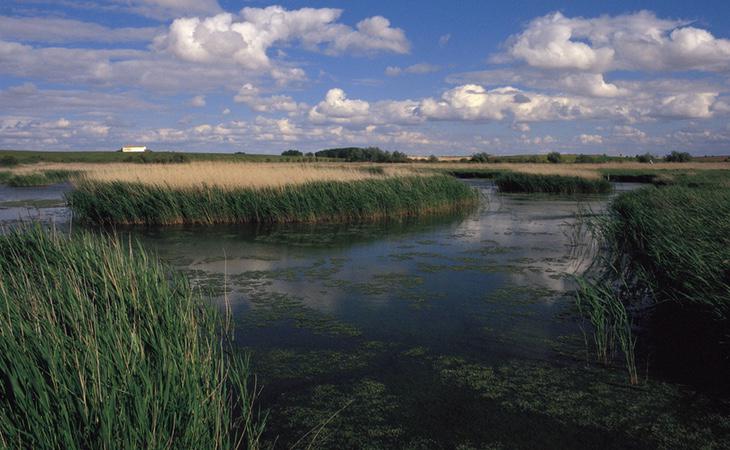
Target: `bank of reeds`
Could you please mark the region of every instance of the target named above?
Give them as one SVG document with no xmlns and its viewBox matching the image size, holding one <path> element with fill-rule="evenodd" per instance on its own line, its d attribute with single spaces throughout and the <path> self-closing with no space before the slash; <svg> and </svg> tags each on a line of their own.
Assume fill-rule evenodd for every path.
<svg viewBox="0 0 730 450">
<path fill-rule="evenodd" d="M 707 184 L 703 177 L 678 179 L 678 184 L 661 187 L 648 187 L 621 194 L 610 205 L 607 216 L 594 221 L 602 249 L 600 279 L 587 287 L 582 285 L 583 301 L 594 295 L 597 300 L 583 304 L 614 304 L 616 300 L 623 305 L 625 311 L 635 311 L 629 322 L 639 319 L 646 348 L 652 354 L 652 365 L 687 382 L 696 382 L 727 390 L 726 380 L 730 373 L 730 261 L 730 191 L 716 178 L 713 184 Z M 599 341 L 603 332 L 594 325 Z"/>
<path fill-rule="evenodd" d="M 345 182 L 339 181 L 325 181 L 261 188 L 230 188 L 205 184 L 183 188 L 138 183 L 81 181 L 66 198 L 76 220 L 100 224 L 138 224 L 155 225 L 178 224 L 255 223 L 350 221 L 399 218 L 460 209 L 476 204 L 477 196 L 474 190 L 455 179 L 444 176 L 411 176 L 407 177 L 373 177 L 368 179 Z"/>
<path fill-rule="evenodd" d="M 23 173 L 8 173 L 8 177 L 0 177 L 0 182 L 12 187 L 22 187 L 45 186 L 53 184 L 62 183 L 68 181 L 72 178 L 80 175 L 82 172 L 78 170 L 55 169 Z"/>
<path fill-rule="evenodd" d="M 116 239 L 83 234 L 68 238 L 36 226 L 0 235 L 0 419 L 0 448 L 68 449 L 169 448 L 220 449 L 257 447 L 262 425 L 252 404 L 255 390 L 249 386 L 247 360 L 229 355 L 226 330 L 217 314 L 203 304 L 182 275 L 171 272 L 136 246 Z"/>
<path fill-rule="evenodd" d="M 495 183 L 500 191 L 511 193 L 531 193 L 570 194 L 584 194 L 607 193 L 611 191 L 612 187 L 610 183 L 604 179 L 596 178 L 591 179 L 580 176 L 549 175 L 508 172 L 496 176 Z"/>
</svg>

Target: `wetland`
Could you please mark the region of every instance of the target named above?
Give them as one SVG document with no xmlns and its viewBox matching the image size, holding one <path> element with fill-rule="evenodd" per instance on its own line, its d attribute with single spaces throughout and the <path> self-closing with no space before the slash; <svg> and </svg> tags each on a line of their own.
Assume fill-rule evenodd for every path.
<svg viewBox="0 0 730 450">
<path fill-rule="evenodd" d="M 575 278 L 589 267 L 595 250 L 588 237 L 574 232 L 577 212 L 603 213 L 613 195 L 639 187 L 634 184 L 615 184 L 613 194 L 558 196 L 499 193 L 491 181 L 466 180 L 480 195 L 479 207 L 451 214 L 354 224 L 256 224 L 117 228 L 122 239 L 130 237 L 186 275 L 193 287 L 218 308 L 230 310 L 235 332 L 234 348 L 251 355 L 251 366 L 260 390 L 259 407 L 268 412 L 261 445 L 265 448 L 448 448 L 533 448 L 536 441 L 544 448 L 724 448 L 730 441 L 728 406 L 722 397 L 690 384 L 675 382 L 671 374 L 654 368 L 640 349 L 637 358 L 641 383 L 631 387 L 620 364 L 597 365 L 587 352 L 587 331 L 575 308 Z M 42 188 L 0 188 L 0 218 L 7 226 L 20 218 L 52 222 L 60 229 L 73 229 L 62 197 L 71 187 L 57 184 Z"/>
</svg>

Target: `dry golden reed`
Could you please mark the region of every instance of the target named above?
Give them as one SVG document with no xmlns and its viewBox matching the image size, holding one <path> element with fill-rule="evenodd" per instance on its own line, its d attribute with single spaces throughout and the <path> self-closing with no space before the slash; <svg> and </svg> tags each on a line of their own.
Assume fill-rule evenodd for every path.
<svg viewBox="0 0 730 450">
<path fill-rule="evenodd" d="M 116 163 L 88 164 L 79 163 L 65 164 L 40 164 L 17 169 L 17 173 L 23 173 L 58 169 L 83 171 L 87 180 L 105 182 L 116 181 L 141 183 L 154 186 L 165 186 L 173 188 L 185 188 L 204 184 L 230 188 L 255 188 L 274 187 L 318 181 L 353 181 L 386 177 L 416 175 L 418 171 L 404 166 L 377 166 L 357 164 L 336 164 L 320 163 L 314 164 L 276 163 L 195 162 L 182 164 L 152 164 Z"/>
</svg>

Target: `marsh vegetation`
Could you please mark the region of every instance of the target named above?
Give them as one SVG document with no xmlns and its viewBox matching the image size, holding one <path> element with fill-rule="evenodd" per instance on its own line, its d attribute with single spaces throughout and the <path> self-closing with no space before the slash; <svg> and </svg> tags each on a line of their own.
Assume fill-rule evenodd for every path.
<svg viewBox="0 0 730 450">
<path fill-rule="evenodd" d="M 145 382 L 136 390 L 123 387 L 131 378 L 112 378 L 125 370 L 116 359 L 101 359 L 102 376 L 117 405 L 157 405 L 160 423 L 170 424 L 169 405 L 189 405 L 194 415 L 174 415 L 177 443 L 198 445 L 178 427 L 181 416 L 207 440 L 243 439 L 253 445 L 301 448 L 533 448 L 536 442 L 560 448 L 725 448 L 730 438 L 726 382 L 728 222 L 728 163 L 483 164 L 290 164 L 194 162 L 166 165 L 129 164 L 14 166 L 6 170 L 12 174 L 61 169 L 86 171 L 68 184 L 43 188 L 57 196 L 35 201 L 37 210 L 57 210 L 65 191 L 78 219 L 87 217 L 90 223 L 180 224 L 161 227 L 119 227 L 125 237 L 112 240 L 74 222 L 71 239 L 47 236 L 48 245 L 10 239 L 13 249 L 33 249 L 40 258 L 15 257 L 14 277 L 2 277 L 8 299 L 32 297 L 35 305 L 57 291 L 63 293 L 53 311 L 71 311 L 83 319 L 58 328 L 49 309 L 12 307 L 14 317 L 46 318 L 56 353 L 27 326 L 21 327 L 39 351 L 19 359 L 13 370 L 37 378 L 38 356 L 58 360 L 56 379 L 74 389 L 100 384 L 89 368 L 97 354 L 119 354 L 123 345 L 134 350 L 123 358 Z M 65 410 L 80 411 L 78 432 L 55 432 L 91 444 L 90 429 L 122 434 L 127 426 L 136 428 L 134 439 L 150 438 L 149 424 L 128 408 L 116 423 L 109 423 L 108 394 L 90 396 L 85 411 L 79 395 L 66 399 L 53 392 L 52 402 L 69 402 Z M 460 176 L 541 180 L 540 190 L 558 183 L 553 195 L 499 192 L 495 180 L 458 180 L 438 173 L 448 171 Z M 636 185 L 609 184 L 611 193 L 580 193 L 573 185 L 605 186 L 607 177 L 646 177 L 658 186 L 635 190 Z M 27 410 L 36 420 L 13 416 L 4 423 L 40 423 L 46 402 Z M 256 372 L 262 421 L 251 406 L 250 371 Z M 36 190 L 0 187 L 25 205 Z M 184 355 L 209 355 L 204 364 L 189 366 L 179 349 L 199 346 Z M 236 341 L 226 339 L 227 322 L 202 302 L 230 315 Z M 113 299 L 117 307 L 95 322 L 86 320 Z M 229 408 L 222 398 L 239 398 L 252 414 Z M 218 383 L 190 386 L 216 369 Z M 0 204 L 6 218 L 16 209 L 13 197 Z M 21 400 L 13 399 L 2 407 L 15 412 Z M 73 339 L 90 343 L 90 350 L 72 346 Z M 161 374 L 176 367 L 169 386 Z M 85 382 L 70 378 L 81 367 Z M 105 325 L 125 317 L 118 330 Z M 39 380 L 32 389 L 53 391 Z M 163 393 L 164 405 L 148 392 Z M 576 223 L 589 231 L 575 236 Z M 148 255 L 157 254 L 176 271 Z M 205 391 L 214 402 L 199 401 Z M 192 341 L 192 322 L 200 331 Z M 248 367 L 240 356 L 252 354 Z"/>
<path fill-rule="evenodd" d="M 83 233 L 69 238 L 35 226 L 0 235 L 0 369 L 0 446 L 7 448 L 67 449 L 86 448 L 235 448 L 239 445 L 256 447 L 264 423 L 253 405 L 256 389 L 250 384 L 248 359 L 230 352 L 229 331 L 222 319 L 190 286 L 186 279 L 155 260 L 134 243 Z"/>
</svg>

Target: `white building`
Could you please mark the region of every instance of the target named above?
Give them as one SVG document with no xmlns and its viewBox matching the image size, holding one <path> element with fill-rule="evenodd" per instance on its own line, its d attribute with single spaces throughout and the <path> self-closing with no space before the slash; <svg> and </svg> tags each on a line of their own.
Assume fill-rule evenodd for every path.
<svg viewBox="0 0 730 450">
<path fill-rule="evenodd" d="M 121 148 L 121 152 L 143 152 L 147 151 L 147 147 L 145 146 L 125 146 Z"/>
</svg>

